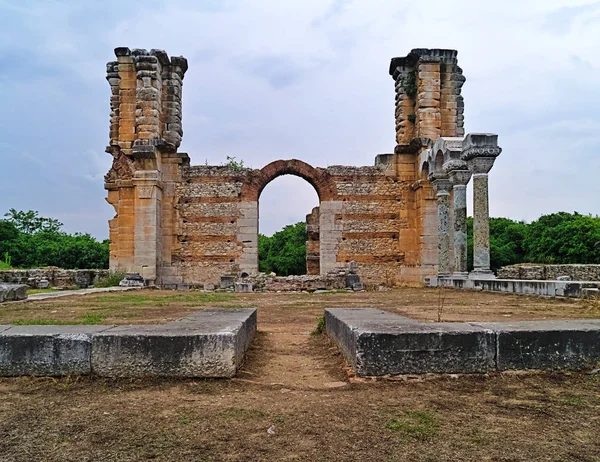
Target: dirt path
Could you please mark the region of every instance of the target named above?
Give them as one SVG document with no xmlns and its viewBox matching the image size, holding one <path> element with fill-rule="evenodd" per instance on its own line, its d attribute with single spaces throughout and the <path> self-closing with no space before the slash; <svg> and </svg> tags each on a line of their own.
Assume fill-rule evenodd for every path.
<svg viewBox="0 0 600 462">
<path fill-rule="evenodd" d="M 250 380 L 278 388 L 284 393 L 294 390 L 313 390 L 339 388 L 348 385 L 344 372 L 344 363 L 336 348 L 329 342 L 325 336 L 310 335 L 315 327 L 314 320 L 299 322 L 290 322 L 274 319 L 268 316 L 264 316 L 259 322 L 259 329 L 245 365 L 239 375 L 242 380 Z"/>
</svg>

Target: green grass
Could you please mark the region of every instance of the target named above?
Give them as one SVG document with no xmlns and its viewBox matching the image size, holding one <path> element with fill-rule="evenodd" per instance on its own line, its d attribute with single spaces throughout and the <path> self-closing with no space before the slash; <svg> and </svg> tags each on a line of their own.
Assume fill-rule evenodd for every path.
<svg viewBox="0 0 600 462">
<path fill-rule="evenodd" d="M 29 319 L 13 320 L 10 324 L 23 326 L 26 325 L 89 325 L 98 324 L 102 322 L 106 315 L 102 313 L 86 313 L 81 316 L 77 319 L 68 321 L 48 319 Z"/>
<path fill-rule="evenodd" d="M 0 261 L 0 270 L 8 270 L 12 269 L 11 265 L 1 260 Z"/>
<path fill-rule="evenodd" d="M 47 289 L 27 289 L 27 294 L 30 295 L 36 294 L 54 292 L 58 292 L 54 289 L 50 288 L 45 288 Z"/>
<path fill-rule="evenodd" d="M 390 420 L 386 425 L 386 428 L 390 430 L 399 432 L 419 440 L 426 440 L 435 436 L 439 431 L 439 423 L 436 417 L 432 413 L 425 411 L 407 410 L 409 411 L 405 411 L 405 417 Z"/>
<path fill-rule="evenodd" d="M 188 306 L 204 303 L 211 303 L 224 302 L 236 300 L 237 296 L 223 293 L 192 293 L 188 294 L 158 295 L 122 294 L 115 294 L 99 296 L 93 300 L 99 303 L 112 305 L 121 304 L 136 306 L 164 306 L 173 303 L 183 303 Z"/>
<path fill-rule="evenodd" d="M 75 321 L 65 321 L 46 319 L 23 319 L 19 320 L 13 320 L 10 324 L 19 326 L 34 325 L 68 325 L 79 324 Z"/>
</svg>

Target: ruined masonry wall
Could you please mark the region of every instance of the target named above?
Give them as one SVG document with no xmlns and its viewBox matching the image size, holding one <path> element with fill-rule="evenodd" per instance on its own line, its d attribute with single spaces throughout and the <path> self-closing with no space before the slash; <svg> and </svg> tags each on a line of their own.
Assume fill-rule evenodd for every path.
<svg viewBox="0 0 600 462">
<path fill-rule="evenodd" d="M 500 268 L 497 275 L 499 279 L 545 280 L 555 280 L 559 277 L 564 276 L 568 276 L 574 281 L 600 281 L 600 265 L 586 264 L 541 265 L 537 265 L 533 264 L 529 265 L 524 264 L 522 265 L 513 265 Z"/>
<path fill-rule="evenodd" d="M 148 283 L 173 288 L 218 283 L 222 275 L 258 272 L 258 205 L 262 189 L 276 177 L 289 174 L 303 178 L 316 189 L 320 204 L 308 217 L 307 266 L 309 274 L 325 275 L 356 261 L 362 282 L 367 285 L 419 282 L 437 272 L 438 259 L 436 199 L 429 179 L 415 177 L 420 170 L 419 156 L 440 137 L 462 137 L 464 133 L 462 87 L 464 80 L 454 50 L 414 49 L 405 57 L 392 59 L 389 70 L 395 82 L 396 102 L 396 145 L 392 154 L 382 154 L 376 157 L 374 166 L 338 166 L 315 168 L 299 160 L 277 160 L 258 170 L 220 166 L 191 166 L 187 154 L 177 152 L 182 138 L 182 84 L 188 66 L 186 58 L 167 55 L 163 50 L 115 48 L 116 60 L 107 63 L 107 77 L 111 89 L 109 143 L 107 150 L 113 157 L 113 164 L 104 179 L 109 201 L 116 213 L 110 222 L 110 269 L 140 273 Z"/>
<path fill-rule="evenodd" d="M 385 166 L 371 167 L 344 167 L 334 166 L 326 169 L 316 169 L 331 185 L 330 195 L 322 198 L 320 206 L 308 216 L 309 225 L 308 266 L 312 274 L 324 273 L 336 267 L 344 267 L 350 261 L 357 261 L 362 281 L 367 284 L 394 283 L 400 279 L 401 268 L 407 263 L 415 265 L 419 249 L 410 242 L 402 242 L 401 233 L 409 228 L 410 181 L 402 182 L 390 175 Z M 224 166 L 194 166 L 182 169 L 182 180 L 174 186 L 175 206 L 179 228 L 172 250 L 171 262 L 167 271 L 175 279 L 162 281 L 168 283 L 183 282 L 190 285 L 217 284 L 221 275 L 242 271 L 255 272 L 257 268 L 257 254 L 258 204 L 254 195 L 263 171 L 246 169 L 237 170 Z M 319 268 L 319 258 L 326 259 L 331 253 L 332 261 L 328 268 Z"/>
</svg>

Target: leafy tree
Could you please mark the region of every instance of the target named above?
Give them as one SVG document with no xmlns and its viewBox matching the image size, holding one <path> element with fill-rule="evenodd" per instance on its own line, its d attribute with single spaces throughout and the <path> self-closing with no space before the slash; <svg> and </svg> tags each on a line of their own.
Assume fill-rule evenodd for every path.
<svg viewBox="0 0 600 462">
<path fill-rule="evenodd" d="M 8 221 L 12 222 L 18 230 L 29 234 L 41 231 L 59 232 L 63 225 L 60 221 L 52 218 L 48 218 L 40 217 L 37 211 L 18 211 L 12 208 L 5 215 Z"/>
<path fill-rule="evenodd" d="M 526 223 L 516 221 L 506 218 L 490 218 L 489 224 L 490 232 L 490 266 L 493 271 L 497 271 L 500 267 L 523 262 L 525 261 L 525 253 L 523 249 L 523 243 L 526 230 L 528 225 Z M 467 256 L 469 270 L 473 268 L 473 217 L 467 217 L 467 243 L 468 247 Z"/>
<path fill-rule="evenodd" d="M 600 218 L 580 214 L 576 212 L 572 214 L 565 212 L 560 212 L 542 216 L 528 226 L 523 245 L 527 255 L 527 259 L 532 262 L 565 264 L 578 263 L 600 263 Z"/>
<path fill-rule="evenodd" d="M 265 272 L 274 272 L 282 276 L 306 274 L 306 244 L 307 236 L 305 222 L 299 222 L 293 225 L 287 225 L 280 231 L 275 233 L 270 237 L 259 234 L 259 270 Z"/>
<path fill-rule="evenodd" d="M 77 233 L 72 235 L 60 231 L 62 224 L 56 219 L 40 217 L 37 212 L 30 211 L 25 212 L 12 209 L 6 214 L 7 220 L 0 220 L 0 253 L 9 255 L 12 266 L 28 268 L 32 267 L 55 266 L 67 269 L 86 268 L 107 268 L 109 261 L 109 240 L 99 242 L 88 234 Z"/>
</svg>

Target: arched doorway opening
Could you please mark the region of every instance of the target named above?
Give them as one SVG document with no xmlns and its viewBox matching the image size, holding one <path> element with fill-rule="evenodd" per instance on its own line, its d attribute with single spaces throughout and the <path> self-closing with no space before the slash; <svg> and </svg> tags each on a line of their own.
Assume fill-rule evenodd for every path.
<svg viewBox="0 0 600 462">
<path fill-rule="evenodd" d="M 311 274 L 319 274 L 319 225 L 318 221 L 319 205 L 319 199 L 315 189 L 305 180 L 293 175 L 283 175 L 272 180 L 262 191 L 258 203 L 258 247 L 259 271 L 267 273 L 274 272 L 280 276 Z"/>
<path fill-rule="evenodd" d="M 337 213 L 341 208 L 341 203 L 335 200 L 337 195 L 335 185 L 330 176 L 325 169 L 315 168 L 304 162 L 296 159 L 274 161 L 260 170 L 258 174 L 253 176 L 252 181 L 244 184 L 241 193 L 242 205 L 240 210 L 242 223 L 244 224 L 243 242 L 245 246 L 239 261 L 240 270 L 250 273 L 258 272 L 259 198 L 264 188 L 273 180 L 284 175 L 293 175 L 304 179 L 313 187 L 317 194 L 319 202 L 318 213 L 318 235 L 319 239 L 318 254 L 319 266 L 312 265 L 311 274 L 323 274 L 339 265 L 336 263 L 338 243 L 341 238 L 341 230 L 338 230 L 335 222 Z M 313 224 L 317 223 L 315 213 L 311 213 Z M 313 225 L 312 236 L 316 236 Z M 313 257 L 315 257 L 313 245 Z"/>
</svg>

